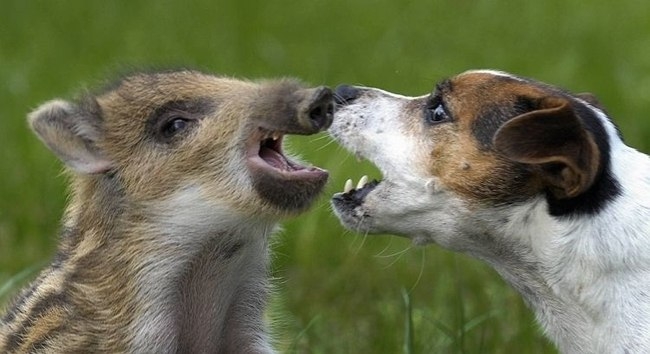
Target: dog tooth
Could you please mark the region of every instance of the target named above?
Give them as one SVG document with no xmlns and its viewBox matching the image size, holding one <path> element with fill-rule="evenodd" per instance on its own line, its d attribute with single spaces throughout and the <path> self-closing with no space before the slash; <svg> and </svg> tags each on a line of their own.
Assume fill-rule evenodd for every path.
<svg viewBox="0 0 650 354">
<path fill-rule="evenodd" d="M 344 189 L 344 193 L 346 193 L 350 192 L 353 188 L 353 181 L 350 179 L 349 179 L 345 182 Z"/>
<path fill-rule="evenodd" d="M 276 141 L 281 137 L 281 134 L 276 132 L 277 133 L 273 133 L 272 138 L 275 142 Z"/>
<path fill-rule="evenodd" d="M 360 180 L 359 180 L 356 188 L 359 189 L 360 189 L 366 185 L 368 181 L 368 177 L 369 176 L 365 175 L 363 176 L 362 176 Z"/>
</svg>

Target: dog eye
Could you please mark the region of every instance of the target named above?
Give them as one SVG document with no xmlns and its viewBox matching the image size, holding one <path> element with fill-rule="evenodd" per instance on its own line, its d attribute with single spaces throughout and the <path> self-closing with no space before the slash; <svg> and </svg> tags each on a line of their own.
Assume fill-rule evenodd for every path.
<svg viewBox="0 0 650 354">
<path fill-rule="evenodd" d="M 425 112 L 425 116 L 426 122 L 432 125 L 444 122 L 449 120 L 449 117 L 442 103 L 438 105 L 427 107 Z"/>
</svg>

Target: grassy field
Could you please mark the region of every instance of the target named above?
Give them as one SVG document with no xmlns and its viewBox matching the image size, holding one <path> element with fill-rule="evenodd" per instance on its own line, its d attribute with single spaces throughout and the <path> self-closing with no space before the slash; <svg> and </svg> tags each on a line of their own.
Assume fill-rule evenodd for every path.
<svg viewBox="0 0 650 354">
<path fill-rule="evenodd" d="M 66 2 L 6 0 L 0 6 L 0 294 L 2 303 L 16 285 L 30 278 L 53 253 L 59 221 L 67 195 L 61 165 L 26 128 L 25 114 L 42 101 L 59 96 L 66 98 L 117 73 L 135 68 L 192 67 L 240 78 L 296 76 L 314 84 L 350 83 L 377 86 L 406 94 L 425 94 L 438 79 L 472 68 L 498 68 L 557 84 L 573 91 L 595 93 L 614 116 L 629 144 L 650 152 L 650 38 L 646 33 L 650 1 L 632 0 L 614 4 L 610 1 L 553 0 L 532 2 L 444 0 L 393 1 L 317 0 L 309 2 L 282 1 L 101 1 L 73 0 Z M 310 213 L 285 223 L 285 231 L 276 238 L 273 268 L 277 290 L 271 305 L 280 352 L 290 353 L 555 353 L 553 347 L 541 336 L 532 316 L 519 297 L 485 264 L 434 247 L 415 248 L 403 239 L 386 236 L 365 237 L 344 231 L 330 212 L 328 196 L 341 189 L 345 179 L 378 174 L 372 167 L 353 158 L 323 136 L 292 139 L 293 149 L 315 164 L 328 168 L 333 176 L 325 194 Z"/>
</svg>

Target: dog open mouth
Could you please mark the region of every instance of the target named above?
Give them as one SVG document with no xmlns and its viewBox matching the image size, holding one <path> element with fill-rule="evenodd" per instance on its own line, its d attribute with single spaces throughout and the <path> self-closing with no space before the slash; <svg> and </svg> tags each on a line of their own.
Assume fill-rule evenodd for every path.
<svg viewBox="0 0 650 354">
<path fill-rule="evenodd" d="M 345 205 L 347 208 L 352 209 L 363 204 L 365 197 L 377 187 L 382 182 L 375 179 L 369 181 L 368 177 L 364 175 L 357 184 L 355 189 L 352 179 L 348 179 L 344 185 L 344 189 L 342 193 L 336 193 L 332 199 L 339 207 Z"/>
</svg>

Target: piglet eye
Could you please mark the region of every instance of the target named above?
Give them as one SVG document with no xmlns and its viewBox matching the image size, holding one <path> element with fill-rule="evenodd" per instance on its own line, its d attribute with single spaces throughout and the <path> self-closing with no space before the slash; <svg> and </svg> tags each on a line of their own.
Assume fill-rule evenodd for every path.
<svg viewBox="0 0 650 354">
<path fill-rule="evenodd" d="M 449 117 L 443 105 L 439 103 L 438 105 L 427 107 L 425 113 L 425 118 L 427 123 L 432 124 L 436 124 L 444 122 L 449 120 Z"/>
<path fill-rule="evenodd" d="M 170 120 L 163 126 L 162 131 L 163 135 L 168 138 L 173 136 L 187 129 L 189 122 L 187 119 L 181 118 L 175 118 Z"/>
</svg>

